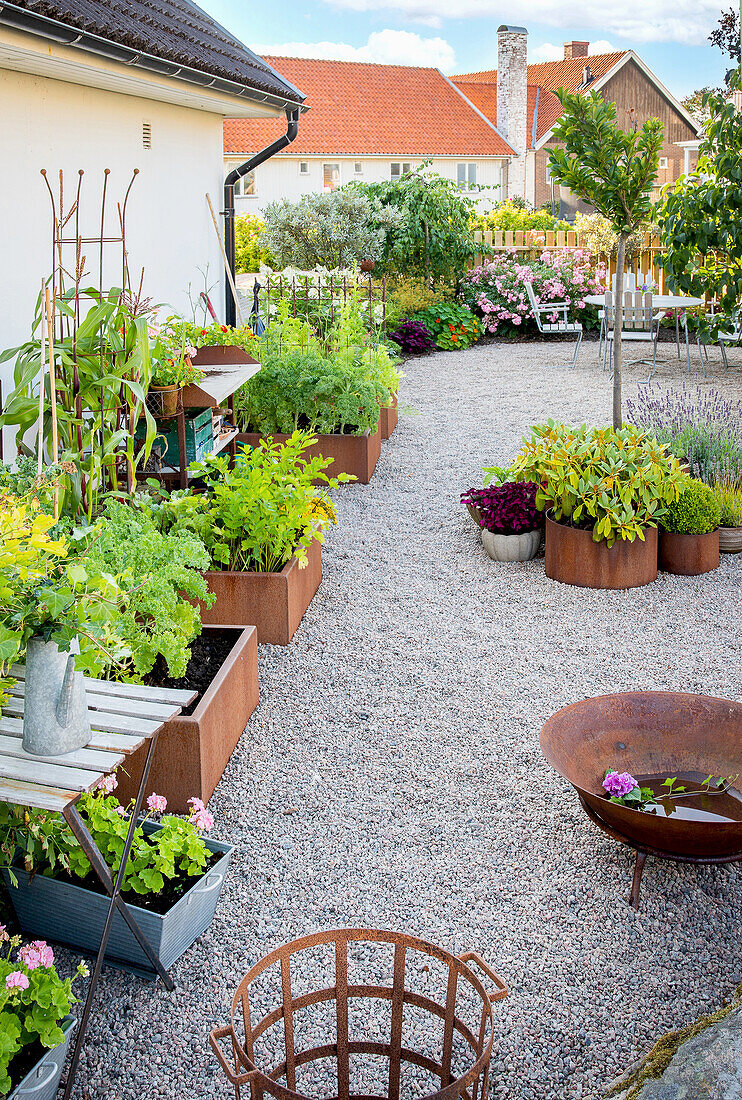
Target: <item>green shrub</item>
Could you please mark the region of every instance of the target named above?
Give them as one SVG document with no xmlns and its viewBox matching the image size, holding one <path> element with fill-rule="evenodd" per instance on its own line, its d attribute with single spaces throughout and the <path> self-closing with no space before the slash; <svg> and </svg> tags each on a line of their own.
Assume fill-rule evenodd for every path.
<svg viewBox="0 0 742 1100">
<path fill-rule="evenodd" d="M 354 268 L 364 259 L 377 260 L 381 258 L 388 232 L 399 226 L 401 218 L 398 212 L 385 209 L 377 202 L 357 188 L 351 187 L 328 192 L 306 194 L 293 204 L 286 199 L 268 204 L 265 213 L 265 226 L 262 242 L 275 258 L 276 267 L 290 266 L 310 271 L 318 266 L 330 268 Z"/>
<path fill-rule="evenodd" d="M 726 527 L 742 527 L 742 490 L 727 481 L 713 486 L 713 491 L 720 508 L 720 514 L 719 525 Z"/>
<path fill-rule="evenodd" d="M 666 514 L 662 520 L 662 527 L 669 532 L 693 534 L 702 534 L 715 530 L 719 525 L 721 510 L 720 505 L 712 489 L 698 480 L 691 480 L 677 500 L 668 504 Z"/>
<path fill-rule="evenodd" d="M 419 277 L 408 276 L 396 280 L 390 283 L 387 294 L 386 313 L 387 330 L 395 326 L 403 319 L 409 318 L 453 297 L 453 289 L 444 287 L 433 290 L 430 286 L 429 280 Z"/>
<path fill-rule="evenodd" d="M 619 538 L 631 542 L 637 538 L 644 539 L 644 529 L 664 523 L 668 508 L 676 501 L 690 480 L 678 461 L 649 435 L 630 425 L 618 430 L 611 428 L 570 427 L 550 420 L 546 424 L 534 426 L 511 467 L 511 475 L 517 479 L 533 481 L 540 486 L 536 501 L 538 508 L 551 508 L 554 521 L 591 531 L 594 542 L 605 540 L 609 547 Z"/>
<path fill-rule="evenodd" d="M 435 339 L 436 346 L 442 350 L 461 350 L 471 346 L 480 338 L 482 331 L 481 323 L 474 313 L 466 306 L 451 302 L 446 302 L 431 307 L 417 314 L 414 319 L 422 322 Z"/>
<path fill-rule="evenodd" d="M 235 261 L 237 273 L 257 272 L 262 264 L 272 266 L 273 260 L 270 253 L 262 244 L 262 238 L 265 228 L 265 224 L 257 215 L 241 214 L 235 218 Z"/>
<path fill-rule="evenodd" d="M 483 231 L 511 231 L 515 232 L 535 230 L 540 231 L 571 231 L 574 227 L 569 223 L 559 219 L 546 210 L 533 210 L 525 204 L 520 204 L 508 199 L 486 213 L 476 216 L 473 220 L 473 228 Z"/>
<path fill-rule="evenodd" d="M 228 456 L 216 455 L 192 466 L 190 470 L 204 482 L 205 491 L 199 494 L 177 492 L 157 506 L 156 517 L 162 529 L 171 535 L 195 532 L 206 544 L 213 569 L 232 571 L 278 572 L 296 554 L 301 569 L 307 564 L 307 551 L 313 541 L 324 542 L 324 529 L 336 520 L 335 508 L 326 490 L 352 478 L 345 473 L 333 480 L 324 472 L 333 462 L 320 456 L 307 460 L 303 453 L 317 441 L 310 433 L 295 432 L 284 444 L 275 443 L 270 439 L 261 441 L 257 448 L 242 447 L 231 467 Z M 324 483 L 320 488 L 313 484 L 318 480 Z"/>
<path fill-rule="evenodd" d="M 184 676 L 190 655 L 190 644 L 202 630 L 199 610 L 183 597 L 212 601 L 200 571 L 209 569 L 210 557 L 202 541 L 191 532 L 163 534 L 148 512 L 148 498 L 135 498 L 136 507 L 109 498 L 96 528 L 82 534 L 78 547 L 83 553 L 83 559 L 116 576 L 129 591 L 128 603 L 117 619 L 117 630 L 132 652 L 130 672 L 139 679 L 151 671 L 159 654 L 166 660 L 169 676 L 176 677 Z"/>
</svg>

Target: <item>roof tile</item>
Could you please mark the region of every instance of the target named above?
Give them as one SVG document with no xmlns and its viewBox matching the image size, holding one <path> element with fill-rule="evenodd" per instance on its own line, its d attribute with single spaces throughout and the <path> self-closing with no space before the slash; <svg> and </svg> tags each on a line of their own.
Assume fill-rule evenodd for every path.
<svg viewBox="0 0 742 1100">
<path fill-rule="evenodd" d="M 304 91 L 310 111 L 301 118 L 298 135 L 288 151 L 289 155 L 365 156 L 376 155 L 420 157 L 433 156 L 464 156 L 507 157 L 513 154 L 509 145 L 437 69 L 312 59 L 267 57 L 266 61 Z M 285 124 L 278 120 L 231 119 L 224 123 L 225 153 L 251 154 L 261 149 L 285 132 Z"/>
</svg>

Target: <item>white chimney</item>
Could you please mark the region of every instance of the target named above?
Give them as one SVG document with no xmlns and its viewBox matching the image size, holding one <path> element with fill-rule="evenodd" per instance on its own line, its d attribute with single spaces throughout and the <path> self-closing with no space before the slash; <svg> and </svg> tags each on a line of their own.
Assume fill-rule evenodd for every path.
<svg viewBox="0 0 742 1100">
<path fill-rule="evenodd" d="M 518 155 L 518 160 L 510 162 L 508 174 L 508 189 L 509 197 L 516 195 L 525 197 L 525 160 L 528 130 L 527 107 L 527 30 L 522 27 L 502 25 L 498 28 L 497 104 L 497 128 Z"/>
</svg>

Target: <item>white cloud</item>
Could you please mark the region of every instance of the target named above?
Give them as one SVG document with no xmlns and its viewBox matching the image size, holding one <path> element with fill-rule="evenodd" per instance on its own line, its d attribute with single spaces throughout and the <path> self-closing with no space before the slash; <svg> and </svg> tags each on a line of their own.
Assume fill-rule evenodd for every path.
<svg viewBox="0 0 742 1100">
<path fill-rule="evenodd" d="M 589 4 L 582 0 L 521 0 L 511 21 L 527 26 L 529 22 L 540 23 L 556 27 L 581 27 L 586 39 L 591 31 L 597 30 L 637 43 L 654 41 L 688 44 L 703 44 L 719 18 L 720 0 L 645 0 L 641 5 L 634 0 L 593 0 Z M 493 33 L 503 17 L 503 0 L 459 0 L 453 9 L 449 0 L 327 0 L 332 6 L 358 11 L 393 10 L 397 16 L 437 26 L 446 18 L 492 18 Z"/>
<path fill-rule="evenodd" d="M 545 43 L 540 46 L 528 51 L 528 63 L 536 63 L 562 60 L 564 56 L 564 44 Z M 588 51 L 590 55 L 610 53 L 616 51 L 616 46 L 607 40 L 597 40 L 590 43 Z"/>
<path fill-rule="evenodd" d="M 440 37 L 425 38 L 413 32 L 385 29 L 371 33 L 365 46 L 356 47 L 349 44 L 326 41 L 312 43 L 298 42 L 253 46 L 254 51 L 260 55 L 370 62 L 413 66 L 434 67 L 451 72 L 455 66 L 455 52 L 448 42 Z"/>
</svg>

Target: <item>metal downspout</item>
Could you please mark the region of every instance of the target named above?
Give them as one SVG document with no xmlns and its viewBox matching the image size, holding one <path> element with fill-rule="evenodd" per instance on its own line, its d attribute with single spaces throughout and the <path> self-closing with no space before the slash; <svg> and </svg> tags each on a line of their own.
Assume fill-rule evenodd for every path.
<svg viewBox="0 0 742 1100">
<path fill-rule="evenodd" d="M 233 169 L 227 176 L 224 183 L 224 240 L 227 262 L 233 276 L 235 275 L 235 209 L 234 186 L 237 181 L 293 142 L 298 133 L 300 108 L 286 108 L 287 132 L 264 149 L 242 164 Z M 236 321 L 236 309 L 229 285 L 225 289 L 225 316 L 227 325 L 234 325 Z"/>
</svg>

